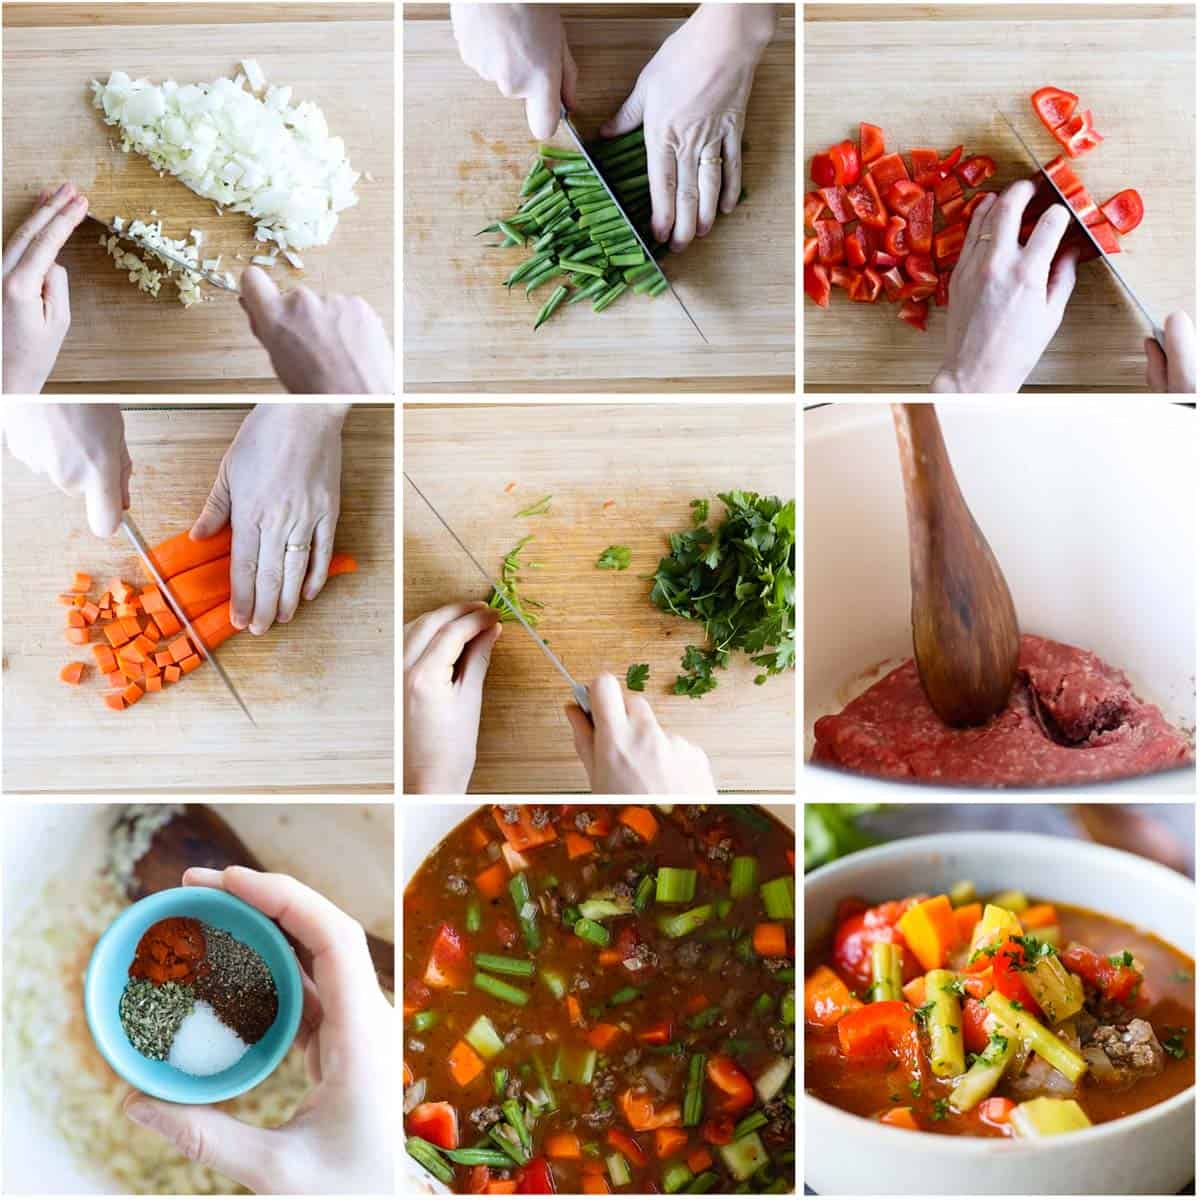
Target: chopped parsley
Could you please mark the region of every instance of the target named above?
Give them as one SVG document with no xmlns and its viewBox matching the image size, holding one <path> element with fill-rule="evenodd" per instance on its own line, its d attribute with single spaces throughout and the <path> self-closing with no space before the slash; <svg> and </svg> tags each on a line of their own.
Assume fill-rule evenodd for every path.
<svg viewBox="0 0 1200 1200">
<path fill-rule="evenodd" d="M 643 692 L 650 669 L 648 664 L 632 664 L 627 670 L 626 677 L 626 687 L 632 691 Z"/>
<path fill-rule="evenodd" d="M 626 570 L 631 564 L 631 552 L 629 547 L 620 545 L 611 545 L 602 552 L 595 564 L 598 569 L 607 570 Z"/>
<path fill-rule="evenodd" d="M 516 513 L 516 517 L 520 518 L 544 515 L 549 511 L 552 495 L 547 495 L 534 504 Z"/>
</svg>

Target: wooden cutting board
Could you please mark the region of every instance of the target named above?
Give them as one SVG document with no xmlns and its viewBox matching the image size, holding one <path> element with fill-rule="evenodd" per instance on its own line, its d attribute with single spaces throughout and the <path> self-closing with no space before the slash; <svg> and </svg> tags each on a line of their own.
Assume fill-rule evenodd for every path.
<svg viewBox="0 0 1200 1200">
<path fill-rule="evenodd" d="M 498 574 L 502 559 L 524 534 L 534 534 L 524 556 L 543 565 L 525 573 L 522 593 L 544 603 L 538 628 L 577 680 L 587 684 L 602 670 L 622 677 L 633 662 L 650 664 L 645 694 L 663 725 L 705 748 L 721 790 L 792 791 L 794 787 L 795 676 L 787 673 L 757 687 L 749 660 L 737 653 L 716 690 L 698 699 L 669 694 L 687 644 L 703 644 L 703 627 L 662 613 L 650 603 L 648 581 L 667 548 L 667 536 L 690 526 L 689 500 L 709 496 L 714 520 L 724 512 L 716 493 L 737 488 L 790 498 L 795 495 L 794 410 L 788 403 L 707 406 L 651 405 L 409 406 L 404 414 L 405 469 L 484 567 Z M 478 758 L 470 790 L 511 794 L 586 790 L 563 709 L 571 697 L 564 682 L 527 633 L 509 622 L 495 649 L 485 689 Z M 488 596 L 487 585 L 407 483 L 403 491 L 405 621 L 451 601 Z M 594 566 L 599 554 L 612 543 L 630 546 L 633 564 L 625 571 L 600 571 Z M 523 519 L 513 515 L 550 493 L 553 497 L 548 515 Z"/>
<path fill-rule="evenodd" d="M 4 238 L 26 217 L 40 188 L 70 179 L 89 195 L 91 211 L 109 221 L 114 214 L 147 219 L 156 208 L 168 236 L 186 237 L 191 228 L 204 230 L 204 256 L 223 255 L 221 267 L 237 276 L 266 245 L 255 241 L 252 217 L 217 210 L 170 175 L 160 177 L 142 155 L 120 152 L 120 133 L 92 106 L 89 82 L 119 68 L 134 78 L 199 82 L 237 74 L 241 58 L 256 57 L 271 84 L 291 85 L 294 100 L 311 99 L 323 109 L 332 133 L 343 138 L 352 167 L 374 177 L 357 184 L 359 204 L 343 212 L 330 244 L 301 252 L 305 269 L 296 271 L 281 260 L 270 274 L 283 290 L 303 284 L 318 292 L 365 296 L 391 328 L 393 289 L 393 23 L 385 18 L 389 5 L 330 5 L 325 14 L 343 10 L 345 19 L 325 20 L 303 8 L 287 20 L 287 5 L 266 5 L 257 23 L 235 23 L 221 6 L 140 5 L 141 16 L 163 12 L 159 24 L 124 25 L 129 6 L 117 6 L 112 20 L 76 5 L 76 25 L 11 26 L 9 9 L 21 8 L 24 20 L 37 20 L 41 5 L 5 6 L 3 193 Z M 169 283 L 157 299 L 138 291 L 99 244 L 100 227 L 85 221 L 59 259 L 70 273 L 72 324 L 50 382 L 74 390 L 180 390 L 280 390 L 266 353 L 253 336 L 235 295 L 205 286 L 206 302 L 184 310 Z M 175 23 L 208 9 L 211 24 Z"/>
<path fill-rule="evenodd" d="M 204 667 L 121 714 L 105 708 L 91 650 L 65 642 L 64 610 L 55 600 L 77 568 L 104 582 L 116 575 L 140 586 L 147 582 L 139 560 L 123 536 L 98 541 L 87 528 L 81 500 L 68 498 L 9 457 L 3 470 L 4 594 L 4 790 L 41 792 L 206 792 L 387 791 L 393 781 L 393 412 L 390 407 L 356 406 L 344 426 L 341 512 L 335 545 L 358 558 L 359 572 L 330 580 L 316 601 L 302 604 L 294 620 L 258 637 L 243 632 L 220 647 L 219 658 L 258 724 L 251 727 L 213 670 Z M 151 545 L 190 526 L 199 513 L 223 456 L 246 413 L 244 407 L 125 411 L 127 442 L 134 465 L 131 512 Z M 58 682 L 59 668 L 72 659 L 89 663 L 88 679 L 77 689 Z"/>
<path fill-rule="evenodd" d="M 500 283 L 525 254 L 520 248 L 487 249 L 476 231 L 514 210 L 521 183 L 535 149 L 520 101 L 505 100 L 460 61 L 445 6 L 405 6 L 405 390 L 412 392 L 640 391 L 792 391 L 794 387 L 794 21 L 784 16 L 758 67 L 746 118 L 743 177 L 749 198 L 732 214 L 720 215 L 711 234 L 663 261 L 664 269 L 711 343 L 706 347 L 668 293 L 655 300 L 628 294 L 598 316 L 584 303 L 563 311 L 535 334 L 531 326 L 548 288 L 539 289 L 527 303 L 522 289 L 507 293 Z M 564 24 L 579 70 L 577 124 L 586 138 L 625 100 L 642 68 L 691 10 L 691 6 L 567 6 Z"/>
<path fill-rule="evenodd" d="M 994 157 L 998 170 L 984 187 L 998 189 L 1034 170 L 995 110 L 1000 105 L 1044 164 L 1062 150 L 1033 112 L 1029 97 L 1039 86 L 1056 85 L 1080 95 L 1080 109 L 1091 109 L 1104 143 L 1071 163 L 1098 205 L 1126 186 L 1138 189 L 1147 207 L 1143 225 L 1123 240 L 1116 264 L 1160 322 L 1176 308 L 1195 316 L 1195 50 L 1194 6 L 1072 6 L 1040 4 L 998 7 L 978 5 L 909 6 L 817 5 L 805 9 L 805 188 L 815 187 L 807 173 L 811 156 L 847 137 L 857 141 L 860 120 L 883 127 L 888 151 L 926 146 Z M 897 320 L 897 306 L 856 304 L 836 289 L 826 311 L 805 300 L 805 389 L 842 392 L 926 390 L 942 359 L 947 310 L 931 307 L 926 335 Z M 1144 322 L 1102 263 L 1083 265 L 1063 323 L 1026 386 L 1058 390 L 1145 391 Z"/>
</svg>

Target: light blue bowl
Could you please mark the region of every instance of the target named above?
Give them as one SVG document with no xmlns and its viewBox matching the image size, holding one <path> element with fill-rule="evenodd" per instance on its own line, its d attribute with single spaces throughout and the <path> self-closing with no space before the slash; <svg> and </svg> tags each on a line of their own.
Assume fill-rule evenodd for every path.
<svg viewBox="0 0 1200 1200">
<path fill-rule="evenodd" d="M 84 985 L 84 1004 L 88 1023 L 97 1048 L 115 1072 L 139 1091 L 166 1101 L 190 1104 L 208 1104 L 230 1099 L 257 1085 L 275 1070 L 292 1044 L 299 1026 L 303 1000 L 301 978 L 294 952 L 277 926 L 258 910 L 224 891 L 201 887 L 180 887 L 148 896 L 122 913 L 99 939 L 90 960 Z M 167 917 L 191 917 L 226 931 L 258 952 L 269 966 L 278 994 L 278 1015 L 268 1031 L 237 1063 L 222 1072 L 206 1077 L 189 1076 L 164 1061 L 149 1060 L 133 1047 L 119 1019 L 119 1003 L 139 941 L 148 927 Z"/>
</svg>

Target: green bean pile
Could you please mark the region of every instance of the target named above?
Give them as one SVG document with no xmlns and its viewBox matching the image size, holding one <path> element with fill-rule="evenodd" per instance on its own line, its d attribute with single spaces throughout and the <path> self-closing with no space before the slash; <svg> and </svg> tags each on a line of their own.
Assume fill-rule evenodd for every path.
<svg viewBox="0 0 1200 1200">
<path fill-rule="evenodd" d="M 541 144 L 522 185 L 520 210 L 480 231 L 504 233 L 500 246 L 527 245 L 533 253 L 504 280 L 507 289 L 524 280 L 526 297 L 543 284 L 565 275 L 567 283 L 558 285 L 539 310 L 533 330 L 545 323 L 564 302 L 570 305 L 590 298 L 593 311 L 599 314 L 630 288 L 636 293 L 657 296 L 666 289 L 666 282 L 646 255 L 585 158 L 577 151 Z M 643 130 L 639 128 L 623 136 L 596 144 L 590 151 L 616 197 L 657 259 L 667 246 L 654 243 L 649 230 L 651 207 Z"/>
</svg>

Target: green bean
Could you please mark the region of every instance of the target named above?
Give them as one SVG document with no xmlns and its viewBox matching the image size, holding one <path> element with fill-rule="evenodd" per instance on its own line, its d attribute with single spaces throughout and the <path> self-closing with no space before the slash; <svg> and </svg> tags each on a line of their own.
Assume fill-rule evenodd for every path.
<svg viewBox="0 0 1200 1200">
<path fill-rule="evenodd" d="M 609 254 L 609 261 L 614 266 L 626 266 L 637 265 L 645 261 L 644 253 L 639 249 L 625 253 Z M 629 286 L 622 282 L 622 287 Z"/>
<path fill-rule="evenodd" d="M 640 266 L 627 269 L 623 271 L 623 276 L 626 282 L 632 285 L 637 283 L 648 276 L 653 275 L 657 280 L 658 276 L 657 269 L 653 263 L 647 262 Z"/>
<path fill-rule="evenodd" d="M 603 294 L 592 303 L 593 312 L 598 313 L 602 312 L 628 288 L 627 284 L 621 281 Z"/>
<path fill-rule="evenodd" d="M 551 295 L 540 311 L 533 327 L 534 332 L 549 318 L 561 303 L 568 293 L 568 288 L 560 284 Z"/>
<path fill-rule="evenodd" d="M 521 206 L 521 211 L 527 211 L 555 192 L 560 190 L 557 186 L 556 180 L 552 178 L 546 183 L 524 199 Z"/>
<path fill-rule="evenodd" d="M 550 144 L 543 143 L 538 145 L 538 153 L 541 157 L 562 160 L 583 160 L 583 155 L 577 150 L 555 146 Z"/>
<path fill-rule="evenodd" d="M 519 265 L 510 275 L 505 282 L 505 286 L 510 289 L 516 283 L 534 271 L 540 269 L 545 266 L 552 256 L 550 250 L 546 252 L 532 256 Z"/>
<path fill-rule="evenodd" d="M 579 161 L 567 161 L 556 163 L 550 168 L 554 175 L 560 177 L 589 174 L 593 172 L 586 161 L 581 158 Z"/>
<path fill-rule="evenodd" d="M 618 232 L 624 235 L 628 233 L 629 223 L 621 214 L 618 213 L 603 223 L 596 223 L 588 227 L 590 236 L 596 239 L 601 239 Z"/>
<path fill-rule="evenodd" d="M 572 257 L 575 261 L 587 262 L 598 257 L 603 257 L 603 251 L 601 247 L 593 243 L 589 243 L 577 254 L 573 254 Z"/>
<path fill-rule="evenodd" d="M 668 286 L 667 282 L 665 278 L 659 278 L 655 284 L 645 293 L 651 297 L 656 297 L 666 290 Z"/>
<path fill-rule="evenodd" d="M 524 244 L 525 238 L 523 233 L 504 219 L 498 222 L 501 231 L 505 233 L 507 238 L 512 239 L 515 243 Z"/>
<path fill-rule="evenodd" d="M 641 126 L 621 136 L 594 144 L 591 148 L 591 152 L 595 158 L 603 161 L 611 157 L 618 152 L 626 149 L 630 146 L 644 144 L 644 132 Z"/>
<path fill-rule="evenodd" d="M 530 168 L 522 184 L 519 195 L 526 196 L 543 186 L 552 176 L 538 159 Z"/>
<path fill-rule="evenodd" d="M 632 285 L 634 293 L 640 295 L 649 293 L 651 289 L 659 284 L 661 281 L 656 275 L 652 278 L 648 277 L 643 279 Z"/>
<path fill-rule="evenodd" d="M 595 297 L 607 291 L 610 286 L 606 279 L 600 278 L 591 281 L 583 288 L 572 295 L 566 302 L 568 306 L 583 300 Z"/>
<path fill-rule="evenodd" d="M 601 227 L 613 220 L 621 221 L 620 209 L 610 204 L 605 208 L 593 209 L 583 214 L 579 220 L 579 225 L 583 228 Z"/>
<path fill-rule="evenodd" d="M 648 174 L 643 173 L 619 181 L 612 185 L 615 192 L 622 193 L 631 190 L 636 187 L 641 187 L 648 184 Z"/>
<path fill-rule="evenodd" d="M 604 277 L 604 270 L 585 262 L 581 262 L 577 260 L 568 260 L 560 256 L 559 261 L 560 268 L 577 273 L 581 273 L 587 275 Z"/>
<path fill-rule="evenodd" d="M 498 223 L 494 223 L 483 228 L 474 235 L 476 237 L 489 233 L 500 232 L 500 227 Z"/>
<path fill-rule="evenodd" d="M 530 295 L 532 291 L 560 273 L 557 263 L 551 263 L 532 276 L 526 283 L 525 292 L 526 296 Z"/>
</svg>

